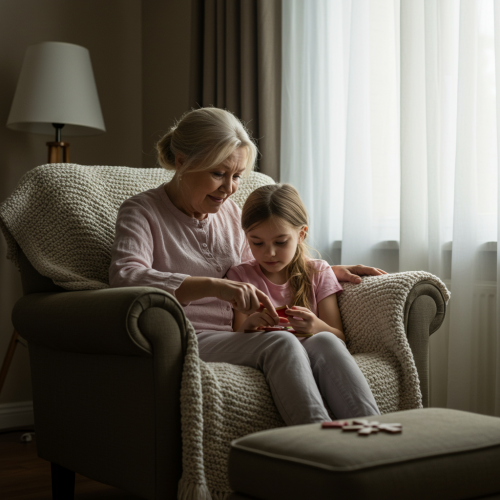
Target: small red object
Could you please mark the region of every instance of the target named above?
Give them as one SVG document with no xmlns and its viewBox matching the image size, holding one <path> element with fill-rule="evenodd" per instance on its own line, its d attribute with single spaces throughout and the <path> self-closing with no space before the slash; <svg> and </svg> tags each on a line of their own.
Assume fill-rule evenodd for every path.
<svg viewBox="0 0 500 500">
<path fill-rule="evenodd" d="M 284 306 L 275 307 L 276 312 L 279 317 L 287 319 L 288 318 L 286 314 L 285 315 L 285 310 L 289 308 L 288 305 L 284 305 Z M 265 309 L 261 303 L 261 307 L 258 312 L 263 312 L 268 313 L 268 311 L 266 307 Z"/>
<path fill-rule="evenodd" d="M 270 332 L 273 331 L 287 331 L 293 334 L 297 333 L 291 326 L 285 326 L 277 325 L 275 326 L 264 327 L 259 327 L 258 330 L 245 330 L 245 333 L 252 333 L 258 331 Z M 285 315 L 285 310 L 289 308 L 287 304 L 283 306 L 277 307 L 275 308 L 281 323 L 285 323 L 288 325 L 288 318 L 286 314 Z M 263 312 L 268 313 L 268 311 L 261 302 L 260 307 L 257 312 Z M 285 319 L 285 321 L 282 320 Z"/>
<path fill-rule="evenodd" d="M 348 423 L 347 421 L 328 421 L 326 422 L 322 422 L 322 428 L 341 428 L 349 424 Z"/>
</svg>

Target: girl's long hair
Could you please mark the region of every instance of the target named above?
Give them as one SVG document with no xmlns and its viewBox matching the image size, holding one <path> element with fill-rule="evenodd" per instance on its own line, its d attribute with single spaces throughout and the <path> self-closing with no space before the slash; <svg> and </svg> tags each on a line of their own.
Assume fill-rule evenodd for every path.
<svg viewBox="0 0 500 500">
<path fill-rule="evenodd" d="M 252 192 L 247 199 L 242 210 L 242 229 L 247 232 L 272 217 L 278 217 L 299 231 L 308 225 L 308 219 L 307 212 L 297 190 L 289 184 L 273 184 L 263 186 Z M 310 308 L 309 298 L 312 291 L 312 279 L 313 269 L 309 262 L 310 256 L 305 240 L 307 236 L 307 231 L 304 239 L 298 244 L 294 257 L 287 267 L 287 277 L 294 295 L 292 302 L 289 306 L 299 306 Z"/>
</svg>

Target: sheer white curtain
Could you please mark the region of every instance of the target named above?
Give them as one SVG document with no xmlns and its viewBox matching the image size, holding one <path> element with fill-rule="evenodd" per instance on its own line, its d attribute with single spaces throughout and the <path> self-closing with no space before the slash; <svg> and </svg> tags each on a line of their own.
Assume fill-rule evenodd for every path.
<svg viewBox="0 0 500 500">
<path fill-rule="evenodd" d="M 311 216 L 311 243 L 330 263 L 364 263 L 391 271 L 427 270 L 441 277 L 453 291 L 446 322 L 431 342 L 431 404 L 500 415 L 500 323 L 495 316 L 495 300 L 500 304 L 500 293 L 495 292 L 500 273 L 496 243 L 500 221 L 497 204 L 500 132 L 500 57 L 500 0 L 288 0 L 283 3 L 283 51 L 281 180 L 297 186 Z"/>
</svg>

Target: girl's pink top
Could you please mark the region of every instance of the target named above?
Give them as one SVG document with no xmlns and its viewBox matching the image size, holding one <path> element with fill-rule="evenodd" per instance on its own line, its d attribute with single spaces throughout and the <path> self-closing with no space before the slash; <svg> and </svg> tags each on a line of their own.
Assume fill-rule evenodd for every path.
<svg viewBox="0 0 500 500">
<path fill-rule="evenodd" d="M 273 283 L 265 276 L 256 260 L 252 259 L 251 261 L 245 262 L 230 269 L 227 274 L 228 279 L 235 281 L 244 282 L 252 284 L 267 295 L 271 300 L 275 307 L 280 307 L 291 303 L 293 296 L 291 289 L 288 282 L 282 285 L 278 285 Z M 312 260 L 315 272 L 314 271 L 312 282 L 312 293 L 309 298 L 310 304 L 310 309 L 314 314 L 318 315 L 318 303 L 325 298 L 343 290 L 329 264 L 323 260 Z"/>
<path fill-rule="evenodd" d="M 187 276 L 223 278 L 229 269 L 252 257 L 240 222 L 241 211 L 231 199 L 226 200 L 216 214 L 209 214 L 202 222 L 185 214 L 171 203 L 163 185 L 137 195 L 125 201 L 120 207 L 117 218 L 115 239 L 112 249 L 112 260 L 109 273 L 111 287 L 150 286 L 162 289 L 175 296 L 175 292 Z M 232 331 L 233 312 L 230 303 L 211 297 L 183 304 L 184 311 L 197 332 L 204 330 Z"/>
</svg>

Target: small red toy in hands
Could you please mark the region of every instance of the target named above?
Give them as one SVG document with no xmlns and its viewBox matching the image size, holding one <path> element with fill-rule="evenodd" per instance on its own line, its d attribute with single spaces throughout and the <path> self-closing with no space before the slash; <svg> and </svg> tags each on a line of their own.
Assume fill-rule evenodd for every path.
<svg viewBox="0 0 500 500">
<path fill-rule="evenodd" d="M 272 331 L 287 331 L 299 337 L 309 337 L 313 334 L 306 334 L 300 333 L 296 331 L 290 326 L 280 326 L 264 327 L 259 327 L 259 331 L 271 332 Z M 288 305 L 283 306 L 275 307 L 276 312 L 280 318 L 280 323 L 288 323 L 288 317 L 285 312 L 288 309 L 290 309 Z M 267 313 L 268 311 L 262 304 L 258 311 L 259 312 L 263 312 Z"/>
<path fill-rule="evenodd" d="M 290 307 L 287 305 L 283 305 L 285 306 L 275 307 L 278 317 L 287 319 L 287 316 L 284 311 Z M 261 306 L 258 311 L 259 312 L 269 313 L 268 312 L 268 311 L 261 303 Z"/>
</svg>

